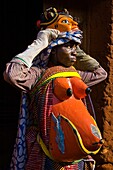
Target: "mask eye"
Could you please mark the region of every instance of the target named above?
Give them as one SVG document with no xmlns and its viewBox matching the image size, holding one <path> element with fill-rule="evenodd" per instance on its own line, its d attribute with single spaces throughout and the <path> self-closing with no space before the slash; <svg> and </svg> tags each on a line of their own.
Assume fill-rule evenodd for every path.
<svg viewBox="0 0 113 170">
<path fill-rule="evenodd" d="M 62 23 L 64 23 L 68 24 L 70 22 L 67 20 L 63 20 Z"/>
<path fill-rule="evenodd" d="M 63 44 L 63 46 L 68 48 L 69 50 L 71 48 L 76 49 L 76 46 L 74 41 L 69 41 L 71 42 L 67 42 L 66 44 Z"/>
</svg>

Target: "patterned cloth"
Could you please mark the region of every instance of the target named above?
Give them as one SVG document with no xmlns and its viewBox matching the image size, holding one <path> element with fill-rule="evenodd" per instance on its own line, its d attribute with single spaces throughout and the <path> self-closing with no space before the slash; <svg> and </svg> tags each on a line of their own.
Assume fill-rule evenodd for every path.
<svg viewBox="0 0 113 170">
<path fill-rule="evenodd" d="M 29 113 L 27 109 L 27 98 L 26 94 L 23 93 L 22 96 L 20 109 L 19 116 L 18 127 L 18 131 L 16 141 L 14 148 L 11 164 L 11 165 L 10 169 L 13 170 L 24 170 L 24 166 L 27 158 L 26 143 L 25 135 L 26 133 L 26 127 L 28 126 L 29 122 Z"/>
</svg>

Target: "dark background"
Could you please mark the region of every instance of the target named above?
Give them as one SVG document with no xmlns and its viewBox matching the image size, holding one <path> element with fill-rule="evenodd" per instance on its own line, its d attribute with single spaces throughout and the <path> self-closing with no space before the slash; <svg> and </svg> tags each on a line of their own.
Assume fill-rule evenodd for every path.
<svg viewBox="0 0 113 170">
<path fill-rule="evenodd" d="M 42 11 L 43 7 L 43 2 L 38 0 L 32 0 L 34 1 L 26 0 L 5 0 L 0 2 L 0 35 L 0 170 L 8 170 L 15 141 L 17 129 L 18 114 L 19 110 L 20 96 L 20 92 L 19 92 L 14 88 L 4 81 L 3 76 L 3 71 L 5 70 L 5 66 L 7 62 L 11 60 L 15 55 L 21 52 L 27 48 L 27 45 L 31 44 L 34 39 L 35 39 L 37 34 L 36 23 L 37 19 L 39 19 L 39 16 Z"/>
</svg>

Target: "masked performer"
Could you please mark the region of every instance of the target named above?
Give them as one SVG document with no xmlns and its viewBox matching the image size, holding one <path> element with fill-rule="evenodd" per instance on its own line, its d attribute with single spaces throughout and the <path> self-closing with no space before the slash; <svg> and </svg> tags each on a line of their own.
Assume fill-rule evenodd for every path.
<svg viewBox="0 0 113 170">
<path fill-rule="evenodd" d="M 74 21 L 72 17 L 67 10 L 58 11 L 54 8 L 48 8 L 41 16 L 41 20 L 37 22 L 37 26 L 41 28 L 37 36 L 37 38 L 24 52 L 17 55 L 6 65 L 6 69 L 4 73 L 4 79 L 9 83 L 21 90 L 22 94 L 21 107 L 19 115 L 18 130 L 16 142 L 12 158 L 11 166 L 11 170 L 18 169 L 25 170 L 64 170 L 81 170 L 89 167 L 89 169 L 94 169 L 94 166 L 89 166 L 91 162 L 94 163 L 91 157 L 81 159 L 77 162 L 71 161 L 65 162 L 56 161 L 52 158 L 48 150 L 49 145 L 51 145 L 50 140 L 50 117 L 52 110 L 52 105 L 59 103 L 72 96 L 72 91 L 68 87 L 67 98 L 63 97 L 62 88 L 61 84 L 57 81 L 59 77 L 62 78 L 67 78 L 62 80 L 70 83 L 68 84 L 72 84 L 71 78 L 75 77 L 80 78 L 85 82 L 88 87 L 96 84 L 106 79 L 107 75 L 106 71 L 104 70 L 96 60 L 85 53 L 79 46 L 81 43 L 82 36 L 82 32 L 79 30 L 77 22 Z M 90 96 L 88 96 L 88 106 L 86 100 L 84 99 L 84 103 L 91 114 L 94 115 L 94 110 L 91 101 Z M 64 106 L 64 111 L 70 107 L 70 111 L 72 107 L 76 107 L 72 104 L 68 105 L 68 103 Z M 55 95 L 55 89 L 57 89 L 56 92 L 56 98 Z M 73 93 L 77 93 L 75 91 L 73 88 Z M 63 145 L 60 149 L 63 150 Z M 56 79 L 56 82 L 52 81 Z M 84 94 L 81 98 L 84 98 Z M 80 84 L 79 82 L 78 88 Z M 59 73 L 60 75 L 56 74 Z M 79 159 L 79 152 L 78 157 Z"/>
</svg>

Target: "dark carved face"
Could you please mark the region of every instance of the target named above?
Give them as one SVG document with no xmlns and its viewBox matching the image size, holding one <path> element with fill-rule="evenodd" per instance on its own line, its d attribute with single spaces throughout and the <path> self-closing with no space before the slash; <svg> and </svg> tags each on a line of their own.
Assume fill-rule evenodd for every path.
<svg viewBox="0 0 113 170">
<path fill-rule="evenodd" d="M 71 42 L 65 43 L 65 44 L 54 47 L 51 53 L 51 57 L 50 60 L 56 65 L 62 65 L 67 67 L 72 66 L 73 66 L 76 61 L 76 45 L 74 41 L 69 41 Z"/>
</svg>

